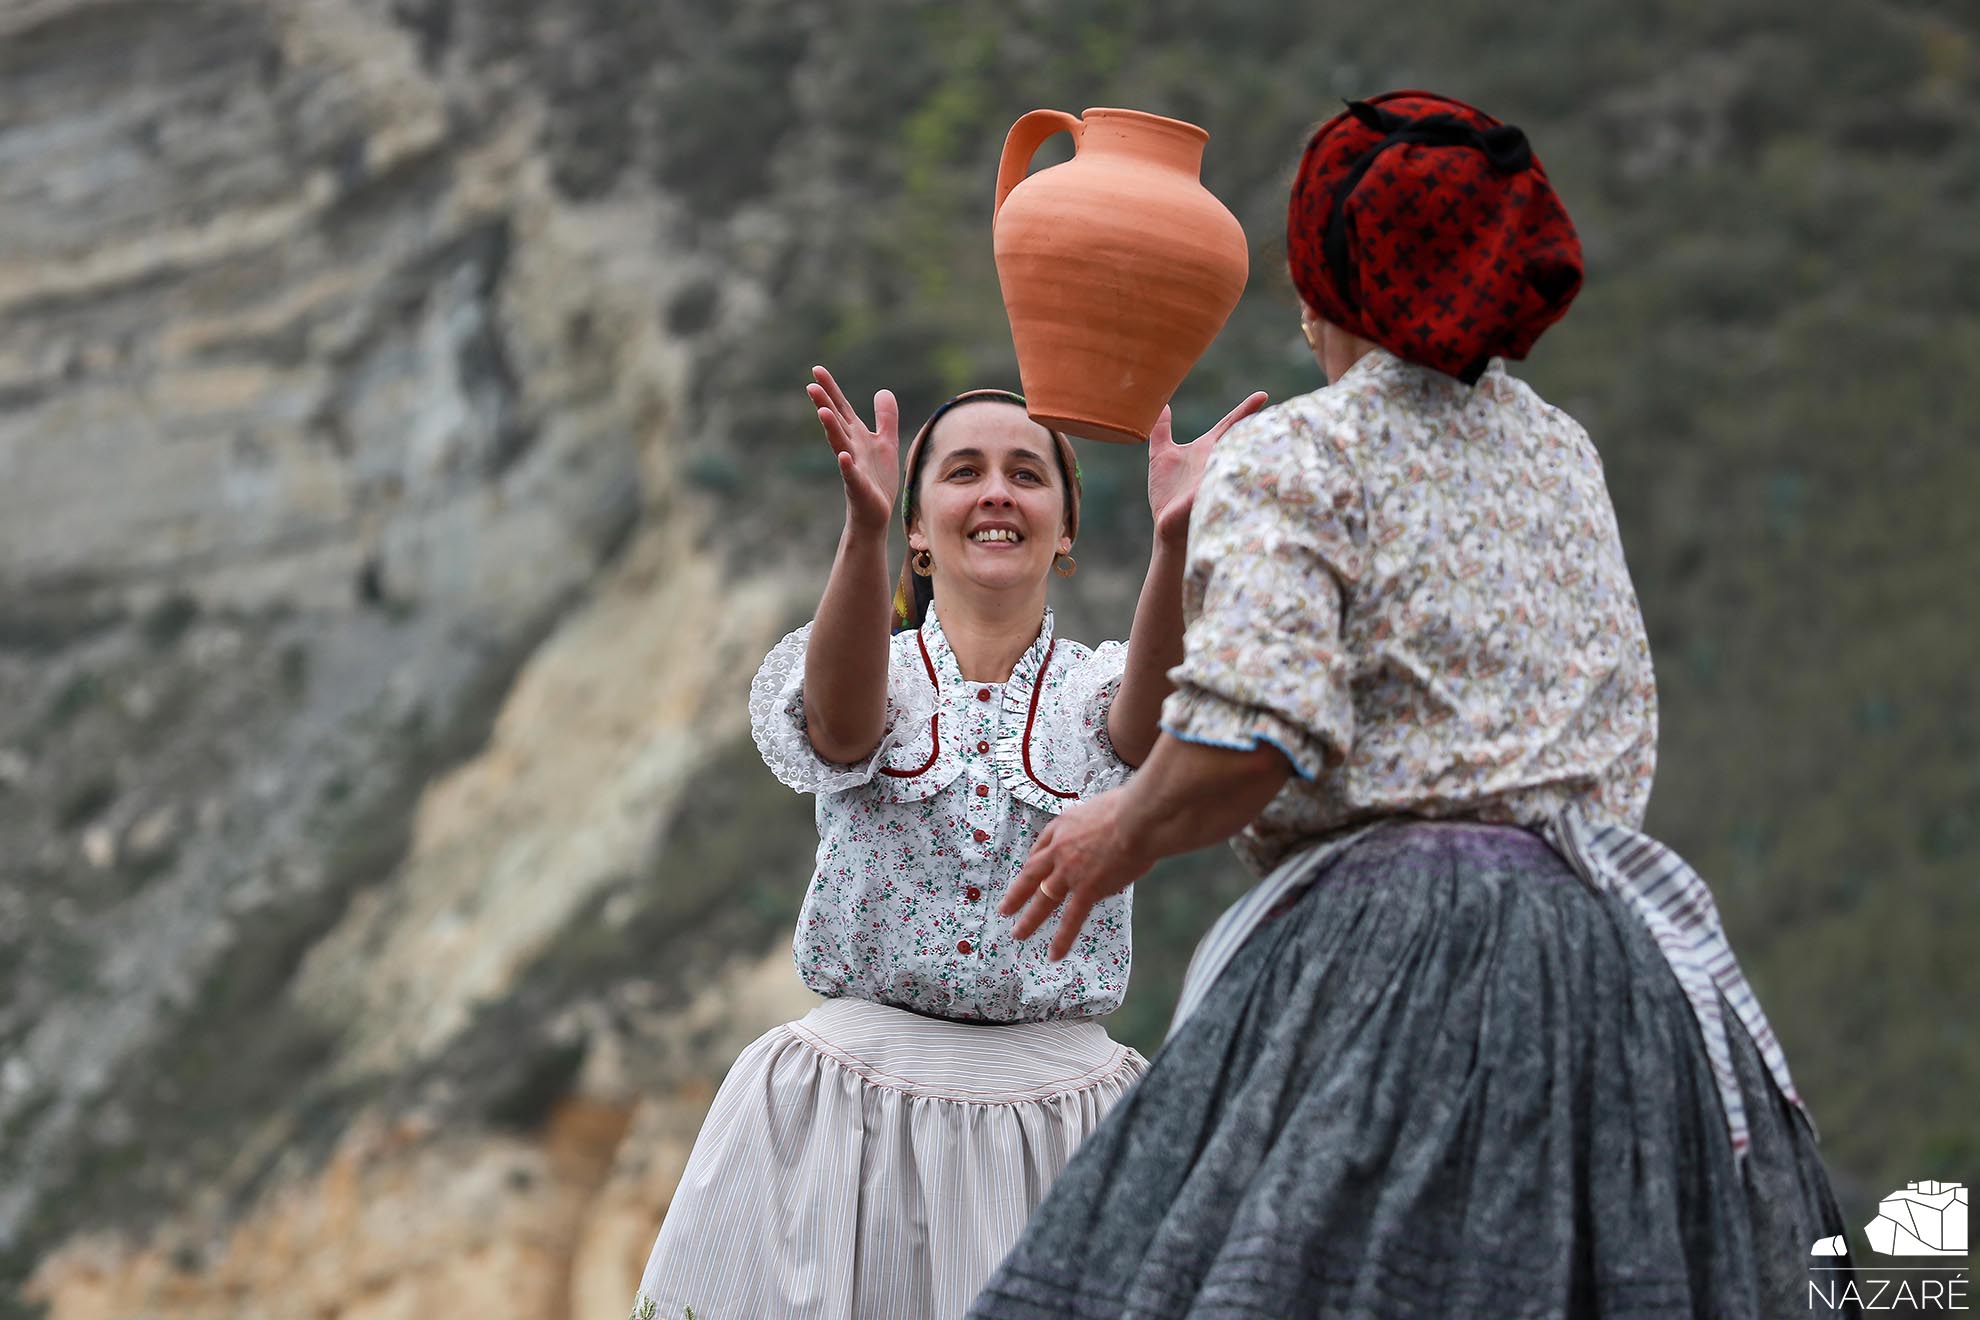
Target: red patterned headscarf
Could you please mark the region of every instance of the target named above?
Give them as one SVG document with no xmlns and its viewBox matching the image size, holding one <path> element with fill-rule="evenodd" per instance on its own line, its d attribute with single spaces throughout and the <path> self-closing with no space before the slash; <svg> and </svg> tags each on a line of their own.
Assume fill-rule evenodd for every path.
<svg viewBox="0 0 1980 1320">
<path fill-rule="evenodd" d="M 1583 282 L 1581 248 L 1573 225 L 1522 131 L 1452 98 L 1421 91 L 1396 91 L 1356 103 L 1317 130 L 1305 150 L 1288 208 L 1288 250 L 1293 284 L 1318 316 L 1410 360 L 1474 384 L 1492 356 L 1522 359 L 1546 328 L 1562 316 Z"/>
</svg>

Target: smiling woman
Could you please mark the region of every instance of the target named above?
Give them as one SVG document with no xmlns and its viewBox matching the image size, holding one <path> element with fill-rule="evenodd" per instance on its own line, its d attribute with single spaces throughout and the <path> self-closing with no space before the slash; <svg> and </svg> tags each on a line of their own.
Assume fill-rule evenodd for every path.
<svg viewBox="0 0 1980 1320">
<path fill-rule="evenodd" d="M 885 553 L 900 462 L 896 403 L 882 390 L 869 427 L 822 367 L 809 389 L 845 487 L 845 530 L 816 618 L 774 648 L 751 688 L 752 731 L 768 765 L 788 787 L 815 794 L 820 846 L 794 944 L 799 974 L 826 1002 L 804 1018 L 769 1032 L 740 1057 L 718 1094 L 653 1250 L 635 1311 L 870 1317 L 960 1316 L 1078 1145 L 1146 1067 L 1094 1020 L 1120 1005 L 1129 971 L 1128 896 L 1095 906 L 1065 958 L 1016 939 L 997 905 L 1043 828 L 1068 807 L 1124 782 L 1154 742 L 1169 669 L 1182 658 L 1180 563 L 1202 466 L 1224 429 L 1265 402 L 1255 394 L 1192 446 L 1174 444 L 1165 411 L 1149 443 L 1150 564 L 1129 640 L 1089 648 L 1057 635 L 1046 598 L 1055 567 L 1069 575 L 1079 526 L 1080 472 L 1068 439 L 1029 420 L 1018 395 L 977 389 L 941 405 L 910 442 L 900 500 L 910 551 L 890 607 Z"/>
<path fill-rule="evenodd" d="M 996 608 L 995 592 L 1031 586 L 1043 600 L 1047 565 L 1057 563 L 1066 577 L 1077 567 L 1069 554 L 1078 532 L 1080 494 L 1078 462 L 1066 437 L 1032 422 L 1023 411 L 1023 398 L 1003 390 L 966 391 L 940 406 L 918 432 L 909 448 L 902 506 L 912 558 L 896 597 L 897 624 L 918 628 L 941 581 L 947 580 L 950 600 L 969 592 L 975 606 Z M 939 443 L 934 441 L 937 423 L 947 417 Z M 999 566 L 986 577 L 980 572 L 991 564 Z M 972 552 L 984 547 L 990 558 Z"/>
</svg>

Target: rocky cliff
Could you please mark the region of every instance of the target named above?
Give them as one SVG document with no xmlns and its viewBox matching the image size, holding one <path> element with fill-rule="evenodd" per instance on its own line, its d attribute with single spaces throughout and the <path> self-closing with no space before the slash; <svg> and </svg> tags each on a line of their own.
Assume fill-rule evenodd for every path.
<svg viewBox="0 0 1980 1320">
<path fill-rule="evenodd" d="M 795 605 L 771 575 L 731 575 L 707 548 L 708 509 L 686 485 L 680 420 L 694 349 L 721 313 L 667 317 L 681 294 L 747 307 L 754 285 L 690 235 L 696 218 L 657 185 L 600 198 L 584 154 L 642 134 L 559 83 L 541 60 L 621 58 L 604 14 L 588 14 L 582 44 L 560 46 L 528 16 L 340 3 L 78 3 L 14 5 L 0 19 L 0 830 L 6 838 L 0 943 L 0 1238 L 57 1314 L 267 1314 L 278 1297 L 353 1314 L 395 1314 L 404 1277 L 419 1295 L 559 1296 L 580 1233 L 651 1237 L 667 1179 L 630 1198 L 631 1227 L 582 1229 L 589 1208 L 646 1157 L 693 1118 L 665 1116 L 796 989 L 750 990 L 768 939 L 703 920 L 730 878 L 674 876 L 675 810 L 700 770 L 742 730 L 726 681 L 755 661 Z M 558 996 L 516 1026 L 487 1020 L 557 943 L 593 929 L 627 938 L 619 1003 Z M 646 1015 L 659 1035 L 631 1060 L 586 1013 Z"/>
</svg>

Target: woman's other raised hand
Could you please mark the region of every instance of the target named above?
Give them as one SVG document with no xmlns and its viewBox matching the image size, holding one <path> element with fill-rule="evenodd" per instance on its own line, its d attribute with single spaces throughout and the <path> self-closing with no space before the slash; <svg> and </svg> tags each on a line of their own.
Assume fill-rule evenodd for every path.
<svg viewBox="0 0 1980 1320">
<path fill-rule="evenodd" d="M 1218 440 L 1237 422 L 1259 411 L 1269 401 L 1265 392 L 1254 392 L 1190 445 L 1177 444 L 1173 439 L 1171 410 L 1165 407 L 1150 435 L 1148 446 L 1149 467 L 1148 484 L 1149 501 L 1158 538 L 1179 543 L 1186 538 L 1193 502 L 1207 464 Z"/>
<path fill-rule="evenodd" d="M 874 399 L 874 423 L 870 427 L 861 419 L 836 381 L 824 367 L 815 365 L 807 393 L 816 406 L 820 423 L 836 454 L 846 494 L 848 526 L 884 532 L 892 509 L 899 478 L 900 452 L 897 401 L 891 391 L 881 389 Z"/>
</svg>

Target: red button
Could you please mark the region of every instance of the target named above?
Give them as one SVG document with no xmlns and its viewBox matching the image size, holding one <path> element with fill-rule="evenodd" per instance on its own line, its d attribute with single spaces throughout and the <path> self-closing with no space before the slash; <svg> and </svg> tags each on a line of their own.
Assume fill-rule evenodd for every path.
<svg viewBox="0 0 1980 1320">
<path fill-rule="evenodd" d="M 985 843 L 990 837 L 988 833 L 980 828 L 974 831 L 973 838 L 978 843 Z"/>
<path fill-rule="evenodd" d="M 980 753 L 988 753 L 990 749 L 990 744 L 986 741 L 979 741 L 975 749 Z"/>
<path fill-rule="evenodd" d="M 966 898 L 972 903 L 980 900 L 982 896 L 982 892 L 979 887 L 972 885 L 966 888 Z"/>
<path fill-rule="evenodd" d="M 958 942 L 957 947 L 958 952 L 965 955 L 973 952 L 973 946 L 970 941 L 965 939 Z"/>
<path fill-rule="evenodd" d="M 980 784 L 976 788 L 976 794 L 980 797 L 987 797 L 989 794 L 989 786 Z"/>
<path fill-rule="evenodd" d="M 978 700 L 988 702 L 991 697 L 991 691 L 987 688 L 980 688 L 977 694 Z"/>
</svg>

